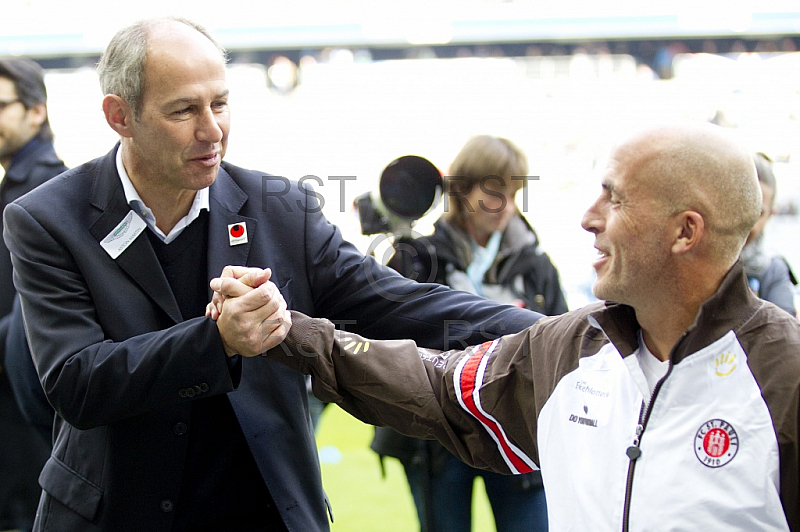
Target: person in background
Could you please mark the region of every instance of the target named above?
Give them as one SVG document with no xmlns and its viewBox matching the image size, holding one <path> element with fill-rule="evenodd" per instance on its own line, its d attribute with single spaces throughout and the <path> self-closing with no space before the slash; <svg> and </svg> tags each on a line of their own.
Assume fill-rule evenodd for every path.
<svg viewBox="0 0 800 532">
<path fill-rule="evenodd" d="M 328 531 L 329 505 L 322 484 L 304 377 L 260 355 L 284 336 L 285 322 L 273 319 L 286 306 L 338 320 L 349 329 L 386 338 L 415 337 L 422 345 L 445 347 L 455 338 L 474 342 L 534 323 L 540 314 L 487 301 L 439 286 L 414 283 L 358 252 L 322 214 L 316 194 L 298 182 L 235 166 L 225 159 L 231 122 L 225 52 L 205 29 L 183 18 L 156 18 L 135 23 L 116 32 L 98 63 L 104 118 L 120 140 L 107 154 L 62 174 L 6 207 L 4 237 L 10 251 L 36 369 L 48 399 L 57 412 L 53 450 L 41 473 L 42 494 L 34 526 L 37 530 L 64 532 L 235 532 Z M 242 267 L 273 268 L 256 277 L 249 295 L 223 302 L 216 320 L 203 316 L 212 293 L 208 281 L 217 274 L 236 279 Z M 445 324 L 453 315 L 472 321 L 450 329 Z"/>
<path fill-rule="evenodd" d="M 520 148 L 507 139 L 480 134 L 470 139 L 455 157 L 444 180 L 447 202 L 444 213 L 434 224 L 434 233 L 429 237 L 403 241 L 388 264 L 405 276 L 423 282 L 435 282 L 497 301 L 532 309 L 547 315 L 556 315 L 567 311 L 567 305 L 561 289 L 558 272 L 548 256 L 539 246 L 537 235 L 516 207 L 515 196 L 526 183 L 528 172 L 527 158 Z M 472 497 L 475 478 L 482 477 L 498 532 L 547 531 L 545 495 L 539 470 L 517 477 L 479 470 L 464 464 L 438 443 L 406 437 L 390 428 L 377 426 L 371 448 L 381 456 L 393 456 L 400 460 L 404 468 L 423 532 L 467 532 L 471 529 Z"/>
<path fill-rule="evenodd" d="M 777 189 L 771 161 L 764 153 L 755 153 L 754 160 L 762 193 L 763 205 L 759 219 L 749 234 L 741 256 L 751 289 L 760 298 L 773 303 L 796 317 L 796 310 L 794 304 L 794 291 L 797 281 L 786 259 L 779 255 L 769 255 L 764 248 L 764 230 L 773 212 Z"/>
<path fill-rule="evenodd" d="M 41 490 L 37 481 L 39 473 L 49 454 L 49 434 L 52 429 L 52 411 L 48 422 L 43 423 L 50 429 L 35 430 L 18 405 L 12 387 L 19 369 L 29 381 L 33 367 L 19 314 L 13 315 L 12 310 L 18 303 L 12 277 L 12 265 L 8 249 L 4 243 L 0 243 L 0 435 L 0 529 L 31 529 Z M 55 153 L 47 108 L 47 95 L 42 68 L 34 61 L 21 57 L 0 57 L 0 164 L 5 171 L 0 184 L 0 212 L 10 203 L 56 175 L 68 169 Z M 34 372 L 33 380 L 28 383 L 41 389 Z"/>
<path fill-rule="evenodd" d="M 313 392 L 322 400 L 334 402 L 364 422 L 391 426 L 411 436 L 438 440 L 461 459 L 479 468 L 518 474 L 541 468 L 547 496 L 548 519 L 551 530 L 651 530 L 800 531 L 800 322 L 775 305 L 757 298 L 750 290 L 739 253 L 760 214 L 763 202 L 751 154 L 720 128 L 706 123 L 652 126 L 616 145 L 602 174 L 601 193 L 582 217 L 582 227 L 594 236 L 596 279 L 592 289 L 600 301 L 561 315 L 541 319 L 527 330 L 463 350 L 437 351 L 419 348 L 413 341 L 379 341 L 336 329 L 329 321 L 286 310 L 290 330 L 284 341 L 267 352 L 265 356 L 312 377 Z M 211 281 L 227 304 L 252 293 L 247 284 L 226 278 Z"/>
</svg>

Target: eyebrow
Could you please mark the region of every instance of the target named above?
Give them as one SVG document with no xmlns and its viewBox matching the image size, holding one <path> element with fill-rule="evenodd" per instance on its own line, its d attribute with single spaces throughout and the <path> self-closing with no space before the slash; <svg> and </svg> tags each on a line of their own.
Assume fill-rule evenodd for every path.
<svg viewBox="0 0 800 532">
<path fill-rule="evenodd" d="M 167 106 L 171 106 L 183 104 L 193 104 L 199 100 L 198 98 L 188 97 L 180 97 L 182 98 L 177 98 L 167 103 Z M 226 90 L 214 96 L 211 100 L 217 100 L 229 97 L 229 90 Z"/>
<path fill-rule="evenodd" d="M 621 201 L 625 196 L 624 192 L 614 183 L 610 181 L 604 181 L 600 184 L 603 190 L 610 198 L 616 198 Z"/>
</svg>

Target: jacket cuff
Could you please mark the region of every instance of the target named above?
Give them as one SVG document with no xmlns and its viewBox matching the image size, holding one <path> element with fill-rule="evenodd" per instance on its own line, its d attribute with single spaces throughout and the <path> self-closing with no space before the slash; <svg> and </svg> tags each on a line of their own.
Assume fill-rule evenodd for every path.
<svg viewBox="0 0 800 532">
<path fill-rule="evenodd" d="M 329 355 L 332 350 L 335 329 L 332 323 L 325 319 L 312 318 L 297 311 L 291 311 L 292 325 L 288 334 L 282 343 L 268 351 L 265 356 L 282 363 L 305 374 L 310 373 L 310 368 L 316 358 Z"/>
</svg>

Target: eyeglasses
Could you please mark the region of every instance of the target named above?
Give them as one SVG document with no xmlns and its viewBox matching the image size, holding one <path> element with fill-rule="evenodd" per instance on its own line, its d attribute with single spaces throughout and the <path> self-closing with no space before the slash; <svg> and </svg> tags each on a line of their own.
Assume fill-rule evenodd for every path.
<svg viewBox="0 0 800 532">
<path fill-rule="evenodd" d="M 6 101 L 0 100 L 0 113 L 4 111 L 6 107 L 22 101 L 21 99 L 17 98 L 17 99 Z"/>
</svg>

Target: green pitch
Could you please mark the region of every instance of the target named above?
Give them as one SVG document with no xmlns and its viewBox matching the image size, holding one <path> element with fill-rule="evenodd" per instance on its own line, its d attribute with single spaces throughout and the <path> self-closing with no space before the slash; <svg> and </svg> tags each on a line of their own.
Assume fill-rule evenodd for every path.
<svg viewBox="0 0 800 532">
<path fill-rule="evenodd" d="M 407 485 L 402 467 L 398 460 L 386 458 L 386 479 L 382 478 L 378 457 L 369 447 L 373 434 L 373 427 L 357 420 L 334 405 L 329 405 L 324 411 L 317 431 L 317 440 L 322 466 L 323 484 L 333 507 L 334 521 L 331 526 L 332 532 L 412 532 L 420 530 L 414 504 Z M 473 498 L 473 532 L 493 532 L 495 529 L 490 507 L 480 479 L 477 480 Z"/>
</svg>

